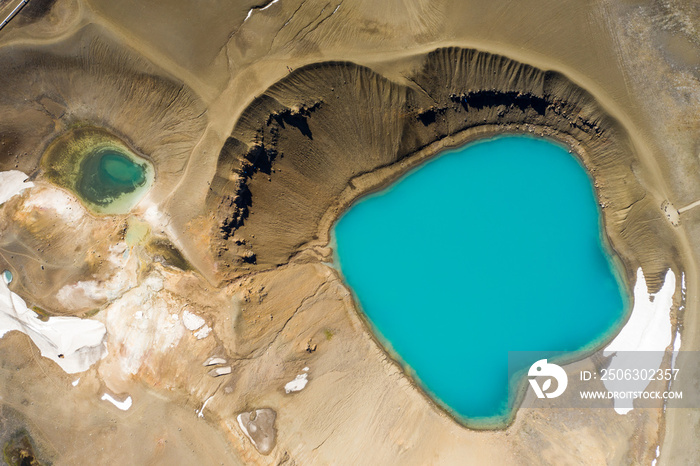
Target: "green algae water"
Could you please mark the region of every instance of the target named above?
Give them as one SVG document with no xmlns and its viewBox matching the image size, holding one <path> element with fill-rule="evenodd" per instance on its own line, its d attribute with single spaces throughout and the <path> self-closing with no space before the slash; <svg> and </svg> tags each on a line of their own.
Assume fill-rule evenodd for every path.
<svg viewBox="0 0 700 466">
<path fill-rule="evenodd" d="M 139 202 L 150 188 L 154 179 L 154 167 L 148 160 L 135 154 L 117 137 L 104 129 L 86 126 L 74 128 L 59 137 L 51 144 L 42 158 L 42 166 L 48 179 L 54 183 L 75 193 L 89 209 L 100 214 L 125 214 Z"/>
<path fill-rule="evenodd" d="M 502 425 L 510 419 L 516 402 L 508 387 L 518 385 L 508 361 L 508 351 L 532 351 L 551 358 L 564 351 L 591 351 L 618 330 L 626 314 L 627 298 L 601 238 L 601 221 L 591 181 L 577 159 L 561 146 L 547 140 L 522 136 L 506 136 L 469 144 L 460 149 L 447 152 L 407 174 L 389 188 L 358 201 L 338 220 L 333 233 L 340 270 L 378 338 L 430 396 L 463 422 L 474 427 Z M 533 361 L 520 361 L 516 370 L 526 369 Z"/>
<path fill-rule="evenodd" d="M 109 148 L 94 152 L 83 159 L 81 166 L 81 173 L 76 185 L 77 191 L 84 199 L 91 203 L 102 206 L 106 206 L 121 196 L 133 192 L 146 183 L 146 165 L 135 163 L 130 157 Z"/>
</svg>

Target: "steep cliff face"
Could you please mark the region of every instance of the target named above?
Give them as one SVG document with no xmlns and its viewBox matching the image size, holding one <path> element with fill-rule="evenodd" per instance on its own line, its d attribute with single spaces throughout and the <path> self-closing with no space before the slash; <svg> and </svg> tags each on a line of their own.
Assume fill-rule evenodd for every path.
<svg viewBox="0 0 700 466">
<path fill-rule="evenodd" d="M 217 172 L 208 200 L 209 208 L 217 211 L 217 224 L 213 233 L 220 240 L 215 246 L 226 275 L 241 273 L 245 270 L 267 268 L 286 262 L 301 246 L 315 237 L 318 221 L 353 176 L 397 161 L 404 128 L 414 116 L 407 110 L 407 94 L 416 92 L 390 81 L 369 69 L 348 63 L 324 63 L 303 68 L 270 88 L 264 95 L 254 101 L 240 119 L 220 155 Z M 245 264 L 245 258 L 251 251 L 255 254 L 257 264 Z"/>
<path fill-rule="evenodd" d="M 653 284 L 665 270 L 672 245 L 663 243 L 661 230 L 669 227 L 656 206 L 644 202 L 645 190 L 633 172 L 638 159 L 625 131 L 589 94 L 557 72 L 543 71 L 498 55 L 468 49 L 444 48 L 425 55 L 403 83 L 395 82 L 370 69 L 350 63 L 319 63 L 296 70 L 253 101 L 238 121 L 219 156 L 218 167 L 207 201 L 209 209 L 216 212 L 212 246 L 222 278 L 231 278 L 250 271 L 266 270 L 288 261 L 306 245 L 321 244 L 327 239 L 319 227 L 330 208 L 341 212 L 349 203 L 338 205 L 338 198 L 361 175 L 396 164 L 395 169 L 388 168 L 385 183 L 408 166 L 395 163 L 413 158 L 421 150 L 423 160 L 439 150 L 430 145 L 462 133 L 453 143 L 469 140 L 468 132 L 476 130 L 481 137 L 508 131 L 535 132 L 568 143 L 577 152 L 595 182 L 610 240 L 624 261 L 648 264 Z M 351 198 L 364 194 L 360 188 Z"/>
</svg>

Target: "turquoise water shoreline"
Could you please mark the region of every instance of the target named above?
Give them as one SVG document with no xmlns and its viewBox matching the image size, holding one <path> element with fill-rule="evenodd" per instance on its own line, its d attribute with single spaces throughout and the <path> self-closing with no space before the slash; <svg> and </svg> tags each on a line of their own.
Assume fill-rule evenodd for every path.
<svg viewBox="0 0 700 466">
<path fill-rule="evenodd" d="M 629 314 L 623 271 L 617 269 L 602 231 L 602 223 L 592 183 L 579 161 L 559 144 L 547 139 L 524 136 L 501 136 L 472 142 L 460 148 L 446 151 L 410 171 L 386 188 L 356 201 L 337 221 L 331 233 L 335 265 L 353 293 L 357 305 L 376 338 L 427 395 L 463 424 L 476 428 L 499 428 L 511 422 L 525 382 L 489 376 L 490 364 L 503 364 L 488 355 L 505 351 L 577 351 L 581 360 L 615 335 Z M 537 296 L 537 285 L 556 282 L 542 293 L 555 293 L 562 304 L 584 300 L 588 310 L 602 306 L 600 313 L 590 312 L 583 321 L 556 330 L 557 315 L 552 306 L 542 314 L 541 304 L 519 304 L 512 296 Z M 467 231 L 475 224 L 499 225 L 493 211 L 515 218 L 506 228 L 535 243 L 528 249 L 521 240 L 510 238 L 516 246 L 503 244 L 509 237 L 482 227 L 486 234 Z M 512 347 L 504 348 L 496 327 L 500 324 L 535 333 L 529 341 L 515 334 L 504 337 Z M 469 207 L 446 212 L 438 194 L 460 195 Z M 373 221 L 400 220 L 407 222 L 394 231 L 381 222 L 370 227 L 361 215 L 376 215 Z M 531 253 L 513 262 L 508 259 L 517 256 L 518 248 L 548 252 L 543 265 Z M 525 284 L 516 282 L 494 286 L 494 281 L 518 277 L 516 265 L 528 270 Z M 543 242 L 539 235 L 555 231 L 564 236 L 577 236 L 573 243 L 554 238 Z M 560 278 L 568 274 L 582 282 L 579 288 Z M 439 216 L 457 217 L 468 216 L 468 222 L 450 222 Z M 567 320 L 583 314 L 580 309 L 565 311 Z M 510 212 L 505 206 L 515 193 L 516 208 Z M 449 261 L 457 257 L 467 266 L 461 270 Z M 395 269 L 389 270 L 377 258 L 390 259 Z M 452 186 L 475 184 L 456 193 L 450 191 Z M 528 202 L 537 204 L 539 211 L 525 212 Z M 422 318 L 425 314 L 437 315 L 438 324 Z M 469 243 L 485 245 L 479 251 L 469 250 Z M 442 299 L 447 290 L 456 291 L 450 299 Z M 572 271 L 561 264 L 568 261 L 576 265 Z M 402 273 L 418 263 L 417 272 Z M 528 328 L 528 317 L 540 320 Z M 540 224 L 541 230 L 527 230 L 534 224 Z M 583 266 L 587 271 L 577 275 L 576 268 Z M 555 228 L 565 223 L 572 231 Z M 564 332 L 561 338 L 546 333 Z M 444 233 L 452 228 L 461 235 Z M 566 212 L 575 211 L 573 218 L 566 217 Z M 523 199 L 530 190 L 535 197 Z M 448 257 L 447 263 L 439 262 L 439 257 Z M 539 333 L 538 325 L 549 326 Z M 394 246 L 399 253 L 386 252 Z M 554 214 L 542 216 L 543 209 Z M 546 251 L 550 242 L 555 251 Z M 419 310 L 409 309 L 414 302 Z M 524 152 L 514 157 L 510 152 Z M 488 241 L 500 246 L 491 248 Z M 486 362 L 471 359 L 477 356 Z"/>
</svg>

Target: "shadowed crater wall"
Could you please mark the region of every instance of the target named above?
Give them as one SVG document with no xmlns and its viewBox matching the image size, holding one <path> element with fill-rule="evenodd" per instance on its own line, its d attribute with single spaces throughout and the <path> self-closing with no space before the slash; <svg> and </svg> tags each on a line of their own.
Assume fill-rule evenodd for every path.
<svg viewBox="0 0 700 466">
<path fill-rule="evenodd" d="M 394 82 L 368 68 L 351 63 L 333 62 L 314 64 L 294 71 L 252 102 L 241 116 L 221 151 L 216 174 L 207 200 L 208 208 L 215 213 L 212 246 L 222 278 L 232 278 L 248 272 L 264 270 L 286 262 L 305 247 L 326 245 L 332 220 L 360 196 L 396 178 L 400 174 L 414 164 L 437 153 L 441 148 L 504 132 L 530 132 L 555 138 L 573 147 L 593 178 L 610 242 L 629 270 L 643 263 L 652 290 L 658 287 L 676 249 L 663 231 L 670 228 L 656 205 L 645 199 L 645 189 L 634 173 L 637 162 L 635 151 L 623 127 L 603 110 L 594 97 L 557 72 L 540 70 L 502 56 L 461 48 L 444 48 L 421 57 L 404 82 Z M 354 186 L 361 177 L 375 176 L 370 189 Z M 421 222 L 424 213 L 416 212 L 416 222 Z M 394 166 L 372 176 L 373 170 Z"/>
</svg>

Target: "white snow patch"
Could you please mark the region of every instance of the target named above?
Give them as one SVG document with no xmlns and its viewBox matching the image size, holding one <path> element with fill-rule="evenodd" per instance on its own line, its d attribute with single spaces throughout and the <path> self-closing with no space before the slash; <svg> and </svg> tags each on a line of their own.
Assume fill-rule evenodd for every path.
<svg viewBox="0 0 700 466">
<path fill-rule="evenodd" d="M 26 181 L 29 176 L 20 171 L 14 170 L 0 172 L 0 206 L 13 197 L 19 194 L 24 190 L 33 187 L 34 183 Z"/>
<path fill-rule="evenodd" d="M 634 306 L 629 320 L 617 336 L 605 349 L 605 355 L 609 355 L 616 351 L 664 351 L 671 342 L 671 324 L 669 315 L 676 283 L 675 275 L 670 268 L 667 272 L 661 290 L 654 295 L 649 295 L 643 271 L 640 266 L 637 272 L 637 281 L 634 288 Z"/>
<path fill-rule="evenodd" d="M 168 293 L 161 293 L 164 287 L 164 280 L 158 271 L 152 273 L 138 286 L 129 290 L 109 305 L 105 311 L 107 329 L 110 336 L 108 343 L 110 354 L 117 356 L 122 372 L 126 375 L 136 374 L 145 360 L 150 354 L 167 351 L 175 346 L 186 332 L 179 320 L 172 318 L 173 309 L 180 309 L 182 304 L 178 302 Z M 140 311 L 142 319 L 135 319 L 134 315 Z"/>
<path fill-rule="evenodd" d="M 264 11 L 280 0 L 274 0 L 261 8 L 251 8 L 246 16 L 244 20 L 244 23 L 250 18 L 255 10 Z"/>
<path fill-rule="evenodd" d="M 685 296 L 686 292 L 686 287 L 685 274 L 686 273 L 682 272 L 681 289 L 682 295 Z"/>
<path fill-rule="evenodd" d="M 637 272 L 637 279 L 634 289 L 634 306 L 629 320 L 617 336 L 604 350 L 604 356 L 614 355 L 609 366 L 609 370 L 632 368 L 639 363 L 639 356 L 633 352 L 643 351 L 655 353 L 646 353 L 644 360 L 646 368 L 660 367 L 665 349 L 671 344 L 672 332 L 670 315 L 676 284 L 676 278 L 674 273 L 670 268 L 667 272 L 661 290 L 653 296 L 649 294 L 641 266 Z M 649 380 L 629 381 L 622 381 L 605 379 L 604 384 L 608 391 L 643 391 L 648 384 Z M 624 399 L 614 398 L 614 409 L 619 414 L 625 414 L 633 409 L 633 400 L 629 398 Z"/>
<path fill-rule="evenodd" d="M 305 388 L 308 382 L 308 373 L 302 373 L 304 374 L 297 375 L 294 380 L 287 383 L 284 388 L 286 393 L 296 392 L 300 391 Z"/>
<path fill-rule="evenodd" d="M 680 329 L 677 329 L 674 341 L 673 352 L 671 362 L 671 369 L 675 369 L 675 362 L 681 347 L 681 338 Z"/>
<path fill-rule="evenodd" d="M 257 443 L 254 441 L 242 420 L 243 413 L 242 413 L 237 416 L 237 419 L 239 426 L 243 432 L 253 444 L 257 449 Z"/>
<path fill-rule="evenodd" d="M 79 384 L 80 380 L 80 378 L 78 378 L 72 382 L 71 385 L 75 387 L 76 386 Z"/>
<path fill-rule="evenodd" d="M 219 376 L 231 374 L 232 370 L 233 369 L 229 366 L 225 366 L 227 367 L 218 367 L 209 371 L 209 375 L 213 377 L 219 377 Z"/>
<path fill-rule="evenodd" d="M 188 330 L 193 331 L 197 330 L 205 324 L 205 320 L 199 316 L 190 312 L 185 310 L 182 315 L 182 320 L 184 325 Z"/>
<path fill-rule="evenodd" d="M 274 0 L 272 1 L 262 8 L 261 7 L 260 11 L 264 11 L 270 7 L 274 4 L 278 2 L 280 0 Z"/>
<path fill-rule="evenodd" d="M 146 205 L 149 203 L 151 204 L 144 212 L 142 216 L 143 220 L 147 222 L 151 227 L 153 231 L 165 232 L 168 228 L 170 224 L 170 220 L 168 216 L 159 210 L 158 205 L 154 204 L 149 201 L 144 200 L 143 204 Z"/>
<path fill-rule="evenodd" d="M 88 300 L 96 302 L 111 301 L 116 299 L 137 284 L 139 262 L 136 255 L 124 257 L 124 251 L 128 249 L 126 243 L 121 242 L 109 247 L 110 254 L 107 259 L 114 265 L 116 272 L 106 280 L 102 281 L 93 280 L 81 281 L 63 286 L 56 295 L 57 300 L 64 306 L 69 308 L 76 304 L 81 307 Z"/>
<path fill-rule="evenodd" d="M 658 444 L 656 447 L 656 452 L 655 459 L 653 459 L 651 465 L 654 466 L 656 465 L 660 454 L 660 447 Z"/>
<path fill-rule="evenodd" d="M 206 406 L 209 402 L 214 396 L 215 395 L 212 395 L 205 400 L 201 408 L 200 409 L 195 411 L 200 419 L 204 417 L 203 412 Z"/>
<path fill-rule="evenodd" d="M 24 300 L 16 294 L 10 291 L 6 283 L 0 279 L 0 338 L 10 331 L 17 330 L 27 334 L 39 349 L 42 356 L 54 360 L 66 373 L 77 373 L 85 371 L 96 362 L 101 359 L 104 353 L 103 341 L 106 333 L 105 325 L 99 321 L 74 317 L 51 317 L 46 321 L 42 321 L 34 311 L 28 309 Z"/>
<path fill-rule="evenodd" d="M 132 399 L 129 395 L 125 400 L 121 401 L 117 400 L 107 393 L 104 393 L 101 398 L 101 400 L 108 401 L 116 407 L 121 410 L 125 411 L 129 409 L 132 405 Z"/>
<path fill-rule="evenodd" d="M 680 327 L 677 324 L 672 357 L 671 364 L 671 369 L 675 369 L 675 362 L 681 347 L 681 338 Z M 686 273 L 682 272 L 681 277 L 681 303 L 678 309 L 678 318 L 680 318 L 680 313 L 685 310 L 686 292 L 685 274 Z"/>
<path fill-rule="evenodd" d="M 215 356 L 207 359 L 203 364 L 203 366 L 208 366 L 225 364 L 226 363 L 226 359 L 219 357 L 215 357 Z"/>
<path fill-rule="evenodd" d="M 208 325 L 204 325 L 202 328 L 194 333 L 194 336 L 199 340 L 206 338 L 210 333 L 212 329 Z"/>
<path fill-rule="evenodd" d="M 189 311 L 185 310 L 182 315 L 182 320 L 185 327 L 189 330 L 194 332 L 193 335 L 198 339 L 203 339 L 207 337 L 210 333 L 212 329 L 207 325 L 205 325 L 205 320 L 201 317 Z"/>
<path fill-rule="evenodd" d="M 32 193 L 23 203 L 23 211 L 42 210 L 53 210 L 66 223 L 71 226 L 79 227 L 87 212 L 80 202 L 62 190 L 51 186 L 42 186 L 37 189 L 32 191 Z"/>
</svg>

